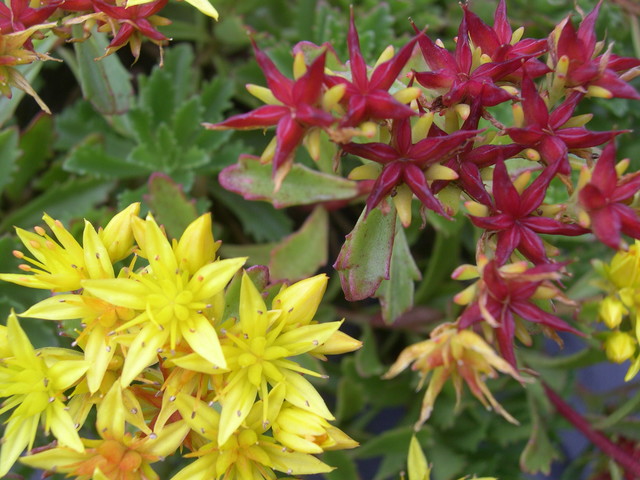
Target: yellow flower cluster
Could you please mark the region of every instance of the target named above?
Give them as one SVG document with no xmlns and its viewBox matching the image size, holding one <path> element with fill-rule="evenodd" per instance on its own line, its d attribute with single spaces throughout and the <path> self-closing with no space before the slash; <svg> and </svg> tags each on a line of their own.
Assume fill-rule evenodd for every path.
<svg viewBox="0 0 640 480">
<path fill-rule="evenodd" d="M 638 347 L 640 339 L 640 241 L 636 240 L 634 245 L 629 246 L 628 251 L 620 251 L 613 258 L 609 264 L 597 264 L 606 279 L 605 288 L 609 294 L 600 302 L 599 311 L 599 317 L 611 331 L 607 336 L 605 342 L 605 351 L 608 358 L 617 363 L 622 363 L 631 359 L 631 365 L 625 377 L 626 382 L 632 379 L 640 372 L 640 351 Z"/>
<path fill-rule="evenodd" d="M 32 448 L 39 422 L 58 440 L 57 446 L 22 458 L 22 463 L 81 479 L 158 479 L 150 465 L 181 449 L 185 457 L 197 459 L 175 475 L 173 479 L 271 480 L 277 478 L 276 470 L 291 476 L 327 472 L 332 468 L 313 456 L 326 450 L 352 448 L 358 444 L 329 422 L 334 418 L 317 391 L 304 376 L 322 376 L 299 363 L 305 356 L 326 359 L 325 355 L 354 351 L 361 343 L 338 330 L 342 322 L 317 323 L 314 318 L 328 281 L 323 274 L 281 288 L 268 303 L 248 272 L 240 272 L 246 258 L 219 259 L 211 228 L 211 215 L 203 215 L 188 226 L 180 239 L 170 241 L 151 215 L 140 219 L 138 203 L 118 213 L 104 229 L 97 230 L 86 220 L 81 245 L 59 221 L 43 216 L 55 239 L 39 226 L 34 232 L 16 229 L 30 256 L 18 251 L 13 254 L 24 261 L 21 274 L 0 274 L 0 279 L 33 288 L 51 290 L 54 294 L 18 316 L 58 321 L 81 320 L 74 343 L 81 351 L 57 348 L 34 349 L 13 314 L 0 330 L 0 395 L 7 398 L 0 413 L 12 410 L 0 450 L 0 477 L 6 474 L 24 450 Z M 77 433 L 95 406 L 98 440 L 81 438 Z"/>
</svg>

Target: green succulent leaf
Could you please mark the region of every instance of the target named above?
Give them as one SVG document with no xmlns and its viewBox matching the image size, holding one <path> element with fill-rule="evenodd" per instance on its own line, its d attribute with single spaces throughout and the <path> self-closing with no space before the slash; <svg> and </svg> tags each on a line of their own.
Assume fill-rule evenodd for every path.
<svg viewBox="0 0 640 480">
<path fill-rule="evenodd" d="M 339 273 L 343 291 L 347 300 L 351 301 L 367 299 L 375 294 L 383 280 L 389 279 L 391 259 L 396 227 L 396 212 L 388 199 L 384 204 L 386 213 L 379 207 L 372 210 L 366 216 L 366 209 L 361 215 L 353 231 L 347 236 L 334 267 Z"/>
</svg>

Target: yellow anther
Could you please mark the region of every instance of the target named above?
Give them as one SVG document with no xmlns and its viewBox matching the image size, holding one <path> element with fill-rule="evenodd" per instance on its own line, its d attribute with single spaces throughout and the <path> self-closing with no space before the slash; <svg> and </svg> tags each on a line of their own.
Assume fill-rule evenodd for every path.
<svg viewBox="0 0 640 480">
<path fill-rule="evenodd" d="M 376 68 L 381 64 L 393 58 L 394 54 L 395 54 L 395 50 L 393 46 L 389 45 L 383 51 L 377 60 L 373 68 L 375 69 Z"/>
<path fill-rule="evenodd" d="M 307 71 L 307 67 L 305 63 L 305 60 L 303 52 L 297 52 L 294 58 L 293 71 L 294 79 L 298 79 L 304 75 Z"/>
<path fill-rule="evenodd" d="M 271 90 L 265 87 L 252 84 L 247 84 L 246 87 L 247 91 L 252 95 L 267 104 L 274 105 L 283 105 L 273 94 Z"/>
</svg>

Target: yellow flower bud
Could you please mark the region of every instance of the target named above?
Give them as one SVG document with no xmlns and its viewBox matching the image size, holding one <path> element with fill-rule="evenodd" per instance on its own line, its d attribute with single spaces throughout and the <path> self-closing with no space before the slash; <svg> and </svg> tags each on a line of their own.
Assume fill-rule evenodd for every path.
<svg viewBox="0 0 640 480">
<path fill-rule="evenodd" d="M 629 359 L 634 355 L 636 348 L 636 340 L 626 332 L 616 331 L 609 336 L 605 342 L 605 353 L 610 360 L 616 363 L 621 363 Z"/>
<path fill-rule="evenodd" d="M 180 263 L 180 267 L 184 269 L 192 275 L 203 266 L 215 260 L 215 254 L 219 246 L 215 241 L 211 230 L 212 226 L 211 214 L 208 213 L 201 216 L 190 224 L 184 232 L 175 248 L 175 253 L 176 257 Z"/>
<path fill-rule="evenodd" d="M 600 304 L 599 311 L 599 315 L 602 320 L 607 326 L 608 328 L 613 329 L 619 326 L 622 320 L 623 315 L 627 314 L 628 310 L 624 306 L 618 299 L 608 296 Z"/>
<path fill-rule="evenodd" d="M 140 209 L 140 202 L 135 202 L 114 216 L 104 229 L 100 229 L 98 235 L 108 252 L 112 262 L 118 261 L 126 257 L 130 254 L 134 239 L 132 228 L 132 218 L 138 216 Z"/>
<path fill-rule="evenodd" d="M 362 347 L 362 342 L 351 337 L 340 330 L 336 330 L 326 342 L 311 351 L 312 354 L 331 355 L 336 355 L 351 352 L 357 350 Z"/>
</svg>

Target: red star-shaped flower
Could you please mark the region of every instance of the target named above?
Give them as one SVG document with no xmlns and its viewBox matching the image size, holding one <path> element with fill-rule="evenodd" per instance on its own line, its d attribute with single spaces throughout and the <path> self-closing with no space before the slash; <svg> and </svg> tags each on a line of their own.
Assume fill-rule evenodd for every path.
<svg viewBox="0 0 640 480">
<path fill-rule="evenodd" d="M 548 51 L 548 43 L 546 39 L 518 39 L 522 34 L 522 28 L 514 35 L 507 17 L 505 0 L 500 0 L 495 12 L 493 28 L 489 27 L 476 15 L 468 9 L 467 5 L 463 4 L 465 18 L 468 24 L 469 34 L 475 46 L 480 47 L 482 54 L 487 55 L 493 62 L 501 62 L 517 58 L 526 58 L 526 69 L 529 75 L 535 78 L 548 72 L 549 68 L 545 64 L 533 57 L 537 57 Z M 517 73 L 521 73 L 520 69 L 510 75 L 512 76 Z"/>
<path fill-rule="evenodd" d="M 252 129 L 276 126 L 277 143 L 272 161 L 273 167 L 273 174 L 281 180 L 289 170 L 295 150 L 299 146 L 308 130 L 313 127 L 328 128 L 334 121 L 334 117 L 319 107 L 323 91 L 324 71 L 326 52 L 321 53 L 313 62 L 305 74 L 296 80 L 292 80 L 284 76 L 266 54 L 253 42 L 256 59 L 264 74 L 275 103 L 262 106 L 250 112 L 236 115 L 216 124 L 203 124 L 208 129 Z"/>
<path fill-rule="evenodd" d="M 351 81 L 343 77 L 330 75 L 326 77 L 325 82 L 330 86 L 345 84 L 346 90 L 342 101 L 346 106 L 347 112 L 340 122 L 341 127 L 354 127 L 367 120 L 396 119 L 405 118 L 416 114 L 411 108 L 395 99 L 388 91 L 411 56 L 417 38 L 413 39 L 406 45 L 391 59 L 377 66 L 372 72 L 370 79 L 367 72 L 367 66 L 360 50 L 360 43 L 354 20 L 353 9 L 351 9 L 350 24 L 347 38 L 350 61 Z"/>
<path fill-rule="evenodd" d="M 479 130 L 460 130 L 449 135 L 440 135 L 423 139 L 416 143 L 412 143 L 411 123 L 409 118 L 394 120 L 391 133 L 391 144 L 375 142 L 362 144 L 349 143 L 342 146 L 344 151 L 382 164 L 383 168 L 373 187 L 370 195 L 367 200 L 367 211 L 375 208 L 382 199 L 392 193 L 393 189 L 403 183 L 407 185 L 410 189 L 426 207 L 443 215 L 447 216 L 441 204 L 435 197 L 425 178 L 425 171 L 429 166 L 447 159 L 466 144 L 466 142 L 477 134 Z"/>
<path fill-rule="evenodd" d="M 127 7 L 123 6 L 110 5 L 101 0 L 94 0 L 93 5 L 96 10 L 102 12 L 115 21 L 118 26 L 117 32 L 108 46 L 106 55 L 110 54 L 129 43 L 133 56 L 138 59 L 140 52 L 142 36 L 145 36 L 155 43 L 160 46 L 169 39 L 155 28 L 154 24 L 167 24 L 166 19 L 154 16 L 167 5 L 168 0 L 158 0 L 149 3 Z"/>
<path fill-rule="evenodd" d="M 467 142 L 461 150 L 443 164 L 453 170 L 459 177 L 455 180 L 435 180 L 432 186 L 435 194 L 453 181 L 463 191 L 478 201 L 486 205 L 491 205 L 491 199 L 481 178 L 480 169 L 488 167 L 495 164 L 498 158 L 508 159 L 520 153 L 522 148 L 519 144 L 498 145 L 488 144 L 475 147 L 473 142 Z M 474 102 L 471 107 L 469 115 L 462 126 L 461 130 L 473 130 L 478 128 L 479 120 L 483 109 L 478 102 Z"/>
<path fill-rule="evenodd" d="M 565 20 L 559 35 L 557 42 L 551 42 L 554 46 L 551 51 L 551 57 L 554 65 L 558 65 L 559 61 L 564 57 L 569 60 L 568 67 L 565 77 L 565 86 L 594 92 L 594 87 L 599 87 L 598 96 L 640 99 L 640 94 L 617 74 L 639 66 L 640 66 L 640 59 L 621 57 L 607 53 L 594 58 L 597 42 L 595 31 L 595 25 L 602 2 L 601 0 L 594 9 L 585 17 L 576 31 L 569 17 Z"/>
<path fill-rule="evenodd" d="M 49 2 L 45 5 L 39 8 L 31 8 L 29 0 L 11 0 L 10 7 L 0 1 L 0 34 L 5 34 L 22 31 L 32 26 L 43 23 L 50 17 L 60 4 L 60 0 Z"/>
<path fill-rule="evenodd" d="M 537 306 L 533 301 L 539 287 L 544 286 L 546 290 L 557 290 L 559 298 L 563 298 L 560 292 L 551 282 L 559 279 L 559 271 L 563 268 L 562 264 L 546 263 L 527 269 L 524 262 L 500 268 L 497 260 L 490 260 L 481 270 L 481 277 L 476 286 L 477 290 L 475 300 L 464 310 L 459 320 L 459 329 L 466 329 L 478 322 L 485 321 L 493 327 L 501 354 L 511 365 L 516 366 L 514 347 L 514 339 L 516 332 L 516 318 L 521 318 L 548 328 L 552 332 L 559 330 L 581 335 L 581 333 L 559 318 Z"/>
<path fill-rule="evenodd" d="M 520 57 L 514 59 L 498 62 L 488 62 L 473 68 L 473 55 L 469 45 L 467 21 L 464 16 L 459 28 L 456 47 L 454 55 L 434 43 L 428 36 L 423 34 L 419 36 L 418 42 L 424 58 L 431 71 L 423 72 L 415 72 L 415 78 L 422 85 L 427 88 L 446 91 L 441 99 L 444 106 L 449 106 L 471 100 L 479 102 L 484 106 L 493 106 L 512 99 L 512 95 L 494 83 L 521 67 L 524 59 Z"/>
<path fill-rule="evenodd" d="M 556 234 L 570 236 L 581 235 L 589 231 L 575 224 L 565 224 L 557 220 L 533 214 L 543 202 L 549 184 L 555 175 L 558 164 L 545 168 L 541 174 L 521 193 L 516 189 L 507 171 L 504 160 L 500 159 L 496 164 L 493 176 L 493 190 L 494 203 L 491 209 L 491 214 L 483 217 L 475 216 L 469 216 L 475 225 L 490 232 L 495 232 L 497 237 L 497 245 L 495 255 L 496 262 L 500 265 L 504 264 L 514 250 L 518 249 L 525 257 L 535 264 L 544 263 L 549 261 L 546 254 L 544 245 L 538 234 Z"/>
<path fill-rule="evenodd" d="M 545 103 L 539 94 L 533 81 L 529 76 L 524 74 L 522 84 L 522 106 L 524 114 L 524 126 L 508 128 L 507 133 L 515 142 L 523 146 L 537 149 L 545 163 L 551 165 L 560 161 L 559 174 L 570 174 L 570 165 L 568 159 L 568 149 L 579 149 L 593 147 L 606 142 L 624 131 L 592 132 L 583 127 L 572 127 L 564 128 L 564 126 L 571 117 L 578 103 L 584 95 L 575 91 L 561 104 L 550 113 Z"/>
<path fill-rule="evenodd" d="M 612 141 L 604 149 L 593 170 L 590 181 L 579 191 L 578 197 L 579 205 L 587 214 L 592 231 L 601 242 L 617 250 L 622 247 L 621 232 L 636 239 L 640 239 L 640 219 L 634 209 L 627 205 L 640 189 L 640 171 L 619 178 L 615 166 L 615 146 Z"/>
</svg>

